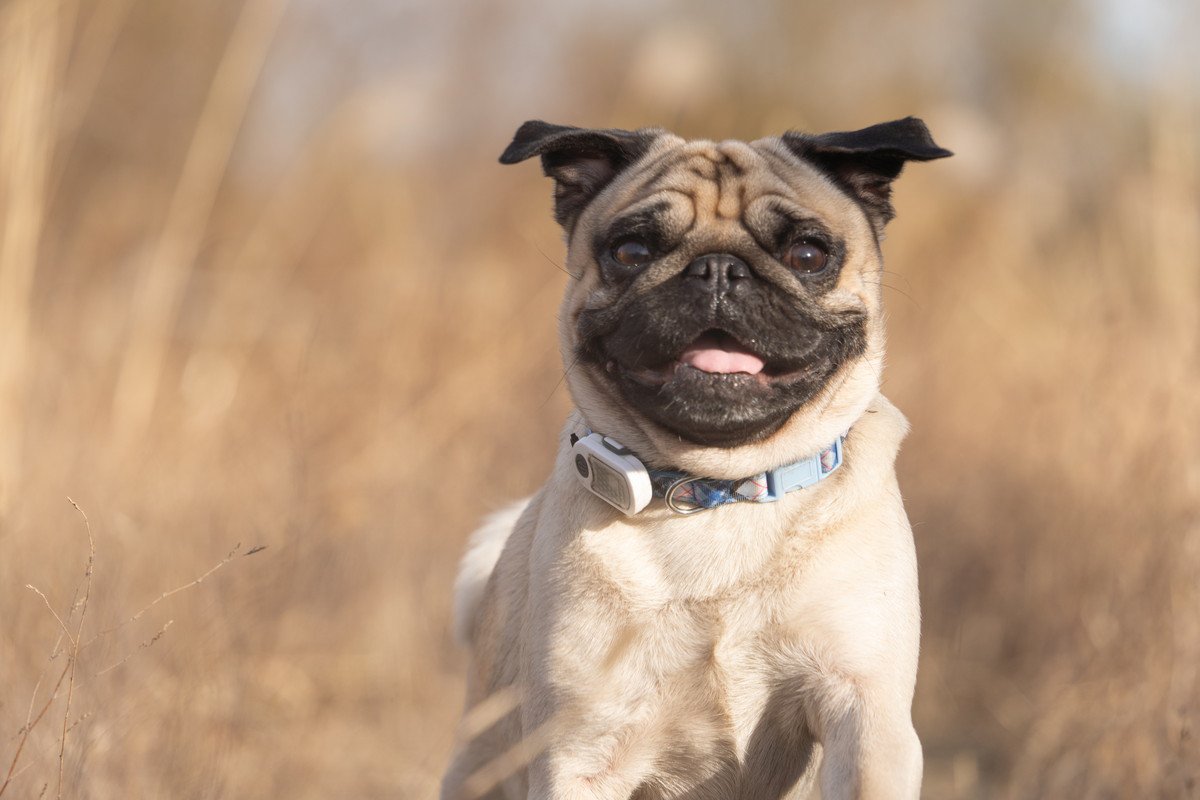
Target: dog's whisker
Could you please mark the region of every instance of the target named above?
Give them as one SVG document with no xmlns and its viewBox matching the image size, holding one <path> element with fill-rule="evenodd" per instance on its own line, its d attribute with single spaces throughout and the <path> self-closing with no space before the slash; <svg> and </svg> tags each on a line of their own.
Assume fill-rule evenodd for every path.
<svg viewBox="0 0 1200 800">
<path fill-rule="evenodd" d="M 910 292 L 913 288 L 910 279 L 905 274 L 884 268 L 879 269 L 880 275 L 891 275 L 896 277 L 905 282 Z"/>
<path fill-rule="evenodd" d="M 919 302 L 909 293 L 897 287 L 882 281 L 873 281 L 864 277 L 863 282 L 869 285 L 878 286 L 895 292 L 902 296 L 914 304 L 918 310 L 924 310 Z"/>
<path fill-rule="evenodd" d="M 576 355 L 567 366 L 551 391 L 539 405 L 538 407 L 540 411 L 552 399 L 554 395 L 566 380 L 570 371 L 581 361 L 582 355 Z"/>
<path fill-rule="evenodd" d="M 557 269 L 576 280 L 580 280 L 581 276 L 575 274 L 570 271 L 546 254 L 537 243 L 531 240 L 527 240 L 542 256 L 547 261 Z"/>
</svg>

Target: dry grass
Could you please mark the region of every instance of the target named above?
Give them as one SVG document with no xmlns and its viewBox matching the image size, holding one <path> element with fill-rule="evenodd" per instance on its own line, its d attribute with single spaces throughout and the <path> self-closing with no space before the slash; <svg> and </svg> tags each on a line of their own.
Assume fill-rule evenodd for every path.
<svg viewBox="0 0 1200 800">
<path fill-rule="evenodd" d="M 478 516 L 541 482 L 567 405 L 553 336 L 562 251 L 535 168 L 503 171 L 493 161 L 517 123 L 531 116 L 599 124 L 667 124 L 691 135 L 756 136 L 791 126 L 831 130 L 919 112 L 958 159 L 913 169 L 898 185 L 899 217 L 886 247 L 892 339 L 886 390 L 915 426 L 899 464 L 921 559 L 926 636 L 915 716 L 927 748 L 927 797 L 1195 797 L 1200 790 L 1200 314 L 1200 108 L 1194 68 L 1167 68 L 1146 90 L 1083 63 L 1080 9 L 1021 2 L 980 28 L 942 2 L 919 4 L 900 18 L 873 0 L 864 16 L 770 4 L 734 25 L 717 4 L 696 5 L 692 23 L 630 9 L 585 24 L 574 10 L 550 45 L 522 34 L 536 3 L 517 14 L 487 5 L 461 16 L 417 6 L 394 20 L 371 2 L 318 19 L 315 4 L 9 0 L 0 12 L 0 771 L 15 763 L 4 797 L 238 797 L 432 797 L 461 710 L 461 660 L 448 638 L 449 589 L 460 546 Z M 96 556 L 81 584 L 88 548 L 68 494 L 90 513 Z M 269 548 L 205 576 L 237 541 Z M 374 55 L 371 71 L 346 69 L 360 49 Z"/>
</svg>

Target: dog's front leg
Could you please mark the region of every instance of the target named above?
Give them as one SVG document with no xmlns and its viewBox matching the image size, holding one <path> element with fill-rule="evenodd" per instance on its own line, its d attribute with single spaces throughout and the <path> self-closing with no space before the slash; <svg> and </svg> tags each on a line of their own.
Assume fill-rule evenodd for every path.
<svg viewBox="0 0 1200 800">
<path fill-rule="evenodd" d="M 640 782 L 631 780 L 626 776 L 608 770 L 587 775 L 571 769 L 547 771 L 544 777 L 539 777 L 539 770 L 535 767 L 531 772 L 531 782 L 528 800 L 628 800 Z"/>
<path fill-rule="evenodd" d="M 596 708 L 595 713 L 572 714 L 570 720 L 550 721 L 545 749 L 534 759 L 529 768 L 529 800 L 627 800 L 642 782 L 653 763 L 648 752 L 638 738 L 633 726 L 611 717 L 602 710 Z"/>
<path fill-rule="evenodd" d="M 820 736 L 823 748 L 823 758 L 820 770 L 821 800 L 916 800 L 920 795 L 923 761 L 921 746 L 906 709 L 892 709 L 873 707 L 860 699 L 849 704 L 839 713 L 825 719 Z"/>
</svg>

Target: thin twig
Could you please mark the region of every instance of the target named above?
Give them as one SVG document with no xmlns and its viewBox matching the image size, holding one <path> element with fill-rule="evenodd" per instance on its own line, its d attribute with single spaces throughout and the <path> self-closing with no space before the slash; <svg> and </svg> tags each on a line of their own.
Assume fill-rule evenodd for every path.
<svg viewBox="0 0 1200 800">
<path fill-rule="evenodd" d="M 36 593 L 43 601 L 46 607 L 56 620 L 68 639 L 74 645 L 74 639 L 66 625 L 58 613 L 54 610 L 45 594 L 38 588 L 30 584 L 26 584 L 26 587 Z"/>
<path fill-rule="evenodd" d="M 1 797 L 17 773 L 16 768 L 25 745 L 33 729 L 41 720 L 53 703 L 63 682 L 68 675 L 70 664 L 68 663 L 63 669 L 49 698 L 35 717 L 22 728 L 16 750 L 4 780 L 0 787 L 0 795 Z"/>
<path fill-rule="evenodd" d="M 135 654 L 139 651 L 148 648 L 158 641 L 165 633 L 168 628 L 173 624 L 173 620 L 168 620 L 158 632 L 151 638 L 143 642 L 134 650 L 129 653 L 119 661 L 97 672 L 93 677 L 98 677 L 111 671 L 121 666 L 125 663 Z"/>
<path fill-rule="evenodd" d="M 89 543 L 89 555 L 85 575 L 85 590 L 80 606 L 79 619 L 75 635 L 72 639 L 72 653 L 68 664 L 69 670 L 68 690 L 65 705 L 60 743 L 58 783 L 56 793 L 56 800 L 61 800 L 63 779 L 65 770 L 65 753 L 71 705 L 75 686 L 75 675 L 81 639 L 90 597 L 95 558 L 95 541 L 87 515 L 74 500 L 68 497 L 69 501 L 82 517 L 84 521 Z"/>
<path fill-rule="evenodd" d="M 50 656 L 47 660 L 47 666 L 44 666 L 39 674 L 32 692 L 26 719 L 26 726 L 28 726 L 32 718 L 37 696 L 48 667 L 48 663 L 56 658 L 58 653 L 58 649 L 62 641 L 62 636 L 60 635 L 53 648 Z"/>
<path fill-rule="evenodd" d="M 89 711 L 79 716 L 70 726 L 68 730 L 73 730 L 80 724 L 92 716 L 93 712 Z"/>
<path fill-rule="evenodd" d="M 159 631 L 119 661 L 101 670 L 86 681 L 77 681 L 75 672 L 80 651 L 101 638 L 139 619 L 160 602 L 176 594 L 201 583 L 236 557 L 241 550 L 241 543 L 236 544 L 223 559 L 194 580 L 162 594 L 131 617 L 83 641 L 82 636 L 90 596 L 96 551 L 94 536 L 87 515 L 73 499 L 67 498 L 83 518 L 89 541 L 89 556 L 86 569 L 66 620 L 54 610 L 45 594 L 35 587 L 28 587 L 40 596 L 62 628 L 46 663 L 53 662 L 63 651 L 64 638 L 69 642 L 68 657 L 49 695 L 41 706 L 37 707 L 37 699 L 47 668 L 39 675 L 31 697 L 25 725 L 18 731 L 16 749 L 0 787 L 0 796 L 4 795 L 12 781 L 27 769 L 18 767 L 27 742 L 33 730 L 42 720 L 58 698 L 63 685 L 67 683 L 67 697 L 60 740 L 59 773 L 56 796 L 61 799 L 65 770 L 65 753 L 67 734 L 90 716 L 91 711 L 71 721 L 70 710 L 75 688 L 83 687 L 89 681 L 121 666 L 135 654 L 155 644 L 174 622 L 169 619 Z M 75 609 L 80 613 L 74 634 L 65 622 L 72 619 Z M 261 552 L 266 546 L 255 546 L 244 555 Z M 84 594 L 79 597 L 80 587 Z"/>
<path fill-rule="evenodd" d="M 138 620 L 152 608 L 164 600 L 176 594 L 199 584 L 228 563 L 235 557 L 242 547 L 241 543 L 237 543 L 231 551 L 221 561 L 197 578 L 183 585 L 162 594 L 129 618 L 109 628 L 102 630 L 87 641 L 83 643 L 82 647 L 86 647 L 103 637 L 120 629 L 129 624 Z"/>
</svg>

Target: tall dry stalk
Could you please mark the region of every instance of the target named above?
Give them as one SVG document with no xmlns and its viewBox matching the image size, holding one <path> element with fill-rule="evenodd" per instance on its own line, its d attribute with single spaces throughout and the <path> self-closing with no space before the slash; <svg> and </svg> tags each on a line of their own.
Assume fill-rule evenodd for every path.
<svg viewBox="0 0 1200 800">
<path fill-rule="evenodd" d="M 112 441 L 121 450 L 144 431 L 155 404 L 172 329 L 246 110 L 274 37 L 287 0 L 247 0 L 212 80 L 209 93 L 197 124 L 155 248 L 141 269 L 134 292 L 126 347 L 117 375 L 112 412 Z"/>
<path fill-rule="evenodd" d="M 36 0 L 18 0 L 0 15 L 0 129 L 0 283 L 0 519 L 8 512 L 15 485 L 20 478 L 26 397 L 26 378 L 32 320 L 33 288 L 45 207 L 45 194 L 54 138 L 54 103 L 62 8 L 59 3 Z"/>
<path fill-rule="evenodd" d="M 59 71 L 61 87 L 71 87 L 69 92 L 60 92 L 56 123 L 57 152 L 48 194 L 52 200 L 62 182 L 63 175 L 78 139 L 78 135 L 95 96 L 106 65 L 135 0 L 93 0 L 89 5 L 91 13 L 78 34 L 76 45 L 70 59 L 64 58 L 64 68 Z"/>
</svg>

